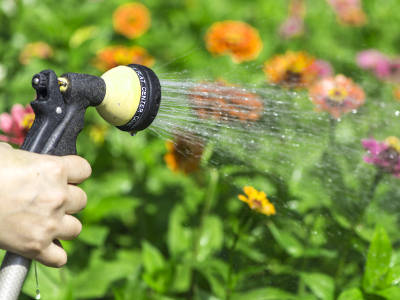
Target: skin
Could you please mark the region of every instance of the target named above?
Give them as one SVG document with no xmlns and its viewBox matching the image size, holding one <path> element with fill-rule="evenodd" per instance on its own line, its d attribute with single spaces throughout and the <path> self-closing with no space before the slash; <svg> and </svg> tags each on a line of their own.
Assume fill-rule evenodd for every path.
<svg viewBox="0 0 400 300">
<path fill-rule="evenodd" d="M 80 211 L 86 206 L 87 198 L 85 192 L 75 185 L 82 182 L 91 175 L 91 167 L 87 161 L 77 156 L 69 156 L 59 157 L 37 154 L 15 149 L 4 143 L 0 143 L 0 248 L 16 253 L 28 258 L 36 260 L 48 266 L 55 267 L 62 267 L 67 261 L 67 255 L 58 240 L 70 240 L 76 238 L 81 231 L 82 225 L 79 220 L 71 215 Z"/>
</svg>

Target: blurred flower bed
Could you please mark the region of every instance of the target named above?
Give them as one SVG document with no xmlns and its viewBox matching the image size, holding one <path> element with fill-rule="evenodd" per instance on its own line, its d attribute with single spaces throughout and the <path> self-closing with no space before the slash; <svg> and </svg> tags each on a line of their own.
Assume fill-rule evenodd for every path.
<svg viewBox="0 0 400 300">
<path fill-rule="evenodd" d="M 312 114 L 313 118 L 293 118 L 279 122 L 292 122 L 299 131 L 311 128 L 318 132 L 312 143 L 306 141 L 295 151 L 283 142 L 272 150 L 265 145 L 258 145 L 272 159 L 264 161 L 256 156 L 249 157 L 252 165 L 239 165 L 228 156 L 213 150 L 212 145 L 189 133 L 172 136 L 167 142 L 148 131 L 132 137 L 109 126 L 92 111 L 88 110 L 85 127 L 78 141 L 78 153 L 89 160 L 93 168 L 92 178 L 83 185 L 89 197 L 88 207 L 79 215 L 85 227 L 77 240 L 63 243 L 69 255 L 68 265 L 60 270 L 39 266 L 39 283 L 43 299 L 141 299 L 252 300 L 321 299 L 325 300 L 400 299 L 400 235 L 399 231 L 400 193 L 400 143 L 399 139 L 400 97 L 400 3 L 396 0 L 252 0 L 158 0 L 135 2 L 112 0 L 20 0 L 1 0 L 0 8 L 0 140 L 20 145 L 33 120 L 32 109 L 27 105 L 34 97 L 31 81 L 32 75 L 44 69 L 53 69 L 56 73 L 75 72 L 99 75 L 106 70 L 120 64 L 139 63 L 153 68 L 160 77 L 173 76 L 211 82 L 224 89 L 255 84 L 296 93 L 296 116 Z M 201 89 L 191 101 L 201 107 L 193 112 L 199 119 L 236 119 L 243 125 L 261 121 L 265 103 L 254 93 L 240 90 L 232 92 L 230 101 L 201 96 L 214 91 Z M 30 273 L 21 300 L 35 297 L 35 278 Z M 235 105 L 247 105 L 245 113 L 234 110 Z M 287 152 L 290 159 L 281 160 L 282 154 Z"/>
</svg>

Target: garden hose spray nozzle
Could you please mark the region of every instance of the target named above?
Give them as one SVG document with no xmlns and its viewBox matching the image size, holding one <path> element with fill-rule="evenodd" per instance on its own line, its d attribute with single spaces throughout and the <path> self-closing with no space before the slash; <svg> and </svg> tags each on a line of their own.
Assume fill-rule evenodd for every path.
<svg viewBox="0 0 400 300">
<path fill-rule="evenodd" d="M 32 127 L 27 136 L 23 145 L 23 149 L 29 149 L 34 152 L 61 155 L 77 153 L 75 146 L 77 136 L 84 126 L 84 116 L 86 109 L 90 106 L 94 106 L 102 117 L 108 122 L 121 130 L 129 132 L 133 134 L 148 127 L 156 116 L 160 105 L 161 95 L 160 81 L 152 70 L 142 65 L 132 64 L 127 66 L 119 66 L 109 70 L 100 77 L 85 74 L 73 73 L 65 73 L 59 77 L 51 70 L 45 70 L 33 76 L 32 85 L 36 92 L 36 99 L 30 104 L 35 112 L 35 120 Z"/>
<path fill-rule="evenodd" d="M 122 130 L 135 133 L 148 127 L 156 116 L 160 105 L 161 93 L 160 83 L 154 72 L 148 68 L 140 65 L 117 66 L 99 77 L 85 74 L 67 73 L 58 77 L 53 70 L 45 70 L 33 76 L 32 85 L 36 92 L 36 99 L 30 103 L 35 113 L 35 120 L 21 148 L 31 152 L 56 155 L 67 155 L 76 154 L 76 139 L 84 125 L 84 115 L 88 106 L 95 106 L 100 115 L 107 121 Z M 30 260 L 8 251 L 0 268 L 0 299 L 15 300 L 17 299 L 30 266 Z"/>
<path fill-rule="evenodd" d="M 69 73 L 58 78 L 60 92 L 67 93 L 69 89 L 74 89 L 75 82 L 78 89 L 86 90 L 86 97 L 92 97 L 91 101 L 101 116 L 109 123 L 124 131 L 135 133 L 148 127 L 152 122 L 156 116 L 159 108 L 161 97 L 161 89 L 159 79 L 153 71 L 145 66 L 132 64 L 127 66 L 120 66 L 110 69 L 99 78 L 94 76 Z"/>
</svg>

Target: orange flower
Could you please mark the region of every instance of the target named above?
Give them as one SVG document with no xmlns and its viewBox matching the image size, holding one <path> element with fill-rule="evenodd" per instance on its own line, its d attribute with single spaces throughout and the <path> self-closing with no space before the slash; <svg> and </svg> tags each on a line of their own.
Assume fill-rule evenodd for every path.
<svg viewBox="0 0 400 300">
<path fill-rule="evenodd" d="M 146 32 L 150 26 L 150 14 L 148 9 L 142 4 L 134 2 L 135 3 L 129 3 L 119 6 L 115 11 L 113 15 L 113 26 L 115 31 L 123 35 L 128 38 L 136 38 L 140 36 Z"/>
<path fill-rule="evenodd" d="M 199 166 L 201 157 L 204 149 L 204 142 L 198 137 L 190 133 L 183 133 L 180 135 L 176 135 L 173 141 L 167 141 L 166 146 L 168 153 L 163 157 L 169 169 L 175 172 L 182 172 L 186 174 L 191 173 L 197 170 Z"/>
<path fill-rule="evenodd" d="M 257 191 L 254 187 L 250 186 L 245 186 L 243 189 L 245 195 L 243 195 L 239 194 L 238 196 L 239 200 L 240 200 L 248 204 L 248 205 L 251 209 L 263 214 L 270 216 L 276 214 L 276 211 L 274 206 L 267 198 L 265 193 L 261 191 Z"/>
<path fill-rule="evenodd" d="M 325 73 L 329 74 L 332 70 L 323 70 L 329 67 L 329 63 L 327 66 L 322 66 L 327 62 L 316 60 L 315 58 L 304 52 L 296 52 L 288 51 L 284 54 L 275 56 L 269 60 L 264 65 L 264 71 L 268 77 L 269 81 L 272 83 L 281 85 L 290 88 L 307 87 L 317 79 L 326 75 Z"/>
<path fill-rule="evenodd" d="M 310 95 L 311 99 L 315 104 L 318 110 L 323 110 L 328 112 L 335 118 L 340 118 L 341 115 L 359 107 L 365 102 L 365 94 L 362 88 L 353 82 L 353 80 L 342 75 L 338 75 L 334 77 L 324 79 L 318 82 L 312 87 L 310 89 Z"/>
<path fill-rule="evenodd" d="M 240 63 L 244 61 L 249 61 L 257 58 L 262 48 L 262 42 L 258 32 L 256 29 L 245 23 L 240 21 L 224 21 L 215 23 L 210 27 L 205 37 L 207 50 L 213 54 L 220 55 L 227 54 L 231 56 L 232 60 L 236 63 Z"/>
<path fill-rule="evenodd" d="M 224 120 L 222 121 L 234 120 L 238 120 L 242 122 L 251 121 L 256 121 L 261 118 L 263 110 L 263 103 L 260 97 L 256 94 L 245 90 L 237 86 L 229 84 L 221 80 L 220 80 L 213 84 L 209 83 L 199 84 L 192 92 L 191 96 L 192 106 L 199 118 L 205 119 Z"/>
<path fill-rule="evenodd" d="M 356 26 L 361 26 L 365 25 L 367 21 L 367 17 L 362 8 L 362 4 L 360 0 L 327 0 L 334 10 L 337 16 L 338 22 L 345 25 Z"/>
<path fill-rule="evenodd" d="M 30 43 L 26 45 L 25 46 L 21 52 L 19 58 L 20 63 L 25 65 L 29 64 L 30 60 L 35 57 L 41 59 L 45 59 L 49 58 L 53 56 L 53 50 L 47 43 L 43 42 L 37 42 L 33 43 Z"/>
<path fill-rule="evenodd" d="M 396 87 L 395 86 L 394 93 L 394 97 L 398 100 L 400 101 L 400 86 Z"/>
<path fill-rule="evenodd" d="M 134 63 L 139 64 L 150 67 L 154 64 L 154 58 L 148 54 L 147 50 L 141 47 L 137 46 L 128 47 L 122 46 L 112 46 L 104 49 L 99 52 L 98 53 L 95 61 L 95 65 L 99 70 L 104 71 L 119 65 L 125 65 Z"/>
</svg>

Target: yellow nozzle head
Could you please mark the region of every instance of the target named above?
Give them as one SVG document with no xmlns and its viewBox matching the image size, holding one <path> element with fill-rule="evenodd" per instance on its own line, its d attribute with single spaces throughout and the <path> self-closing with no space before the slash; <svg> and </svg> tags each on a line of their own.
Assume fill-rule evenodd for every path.
<svg viewBox="0 0 400 300">
<path fill-rule="evenodd" d="M 126 131 L 135 132 L 147 128 L 152 122 L 157 114 L 161 98 L 161 89 L 159 80 L 153 71 L 146 67 L 139 65 L 129 65 L 127 66 L 119 66 L 109 70 L 100 77 L 105 81 L 106 91 L 105 96 L 101 104 L 96 107 L 100 115 L 107 121 L 122 130 Z"/>
</svg>

